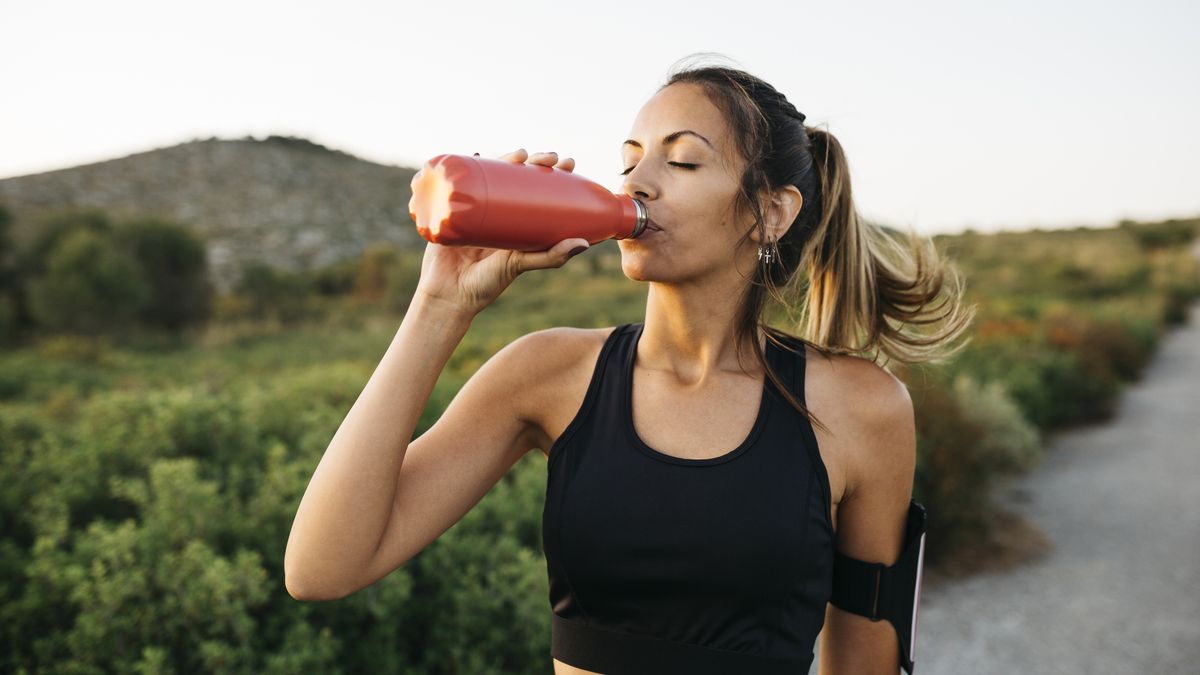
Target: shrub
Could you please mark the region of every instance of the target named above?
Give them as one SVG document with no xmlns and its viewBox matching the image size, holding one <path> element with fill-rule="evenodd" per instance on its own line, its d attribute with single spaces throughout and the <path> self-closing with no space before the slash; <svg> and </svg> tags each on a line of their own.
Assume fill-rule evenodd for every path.
<svg viewBox="0 0 1200 675">
<path fill-rule="evenodd" d="M 219 396 L 194 388 L 167 391 L 103 393 L 85 402 L 77 419 L 66 425 L 0 410 L 0 568 L 7 572 L 0 587 L 0 611 L 12 648 L 0 654 L 0 670 L 18 672 L 130 672 L 156 668 L 163 672 L 286 673 L 292 672 L 519 673 L 548 672 L 549 618 L 546 580 L 540 554 L 540 513 L 545 465 L 540 455 L 529 455 L 445 535 L 403 567 L 337 603 L 299 603 L 288 596 L 283 584 L 283 552 L 295 510 L 322 452 L 368 373 L 344 366 L 323 366 L 264 383 L 253 381 Z"/>
<path fill-rule="evenodd" d="M 1176 282 L 1168 285 L 1164 291 L 1166 296 L 1162 316 L 1163 323 L 1169 326 L 1180 325 L 1187 322 L 1189 307 L 1193 301 L 1200 297 L 1200 282 Z"/>
<path fill-rule="evenodd" d="M 398 255 L 398 251 L 395 247 L 388 245 L 377 245 L 366 248 L 362 256 L 361 261 L 356 272 L 352 297 L 357 303 L 364 304 L 378 303 L 384 299 L 388 283 L 388 270 L 394 263 Z"/>
<path fill-rule="evenodd" d="M 931 535 L 927 545 L 931 566 L 959 545 L 985 536 L 992 523 L 992 492 L 1001 479 L 1032 468 L 1041 458 L 1040 440 L 1034 427 L 1027 422 L 1002 385 L 995 382 L 983 385 L 970 376 L 959 373 L 949 385 L 934 386 L 913 397 L 916 410 L 918 453 L 914 497 L 926 506 L 929 514 Z"/>
<path fill-rule="evenodd" d="M 303 275 L 273 268 L 264 262 L 257 261 L 247 264 L 234 290 L 246 299 L 245 311 L 253 319 L 277 319 L 283 322 L 294 322 L 309 315 L 308 300 L 311 285 Z"/>
<path fill-rule="evenodd" d="M 113 233 L 122 249 L 130 252 L 140 265 L 146 282 L 151 291 L 151 298 L 139 313 L 139 318 L 145 325 L 175 331 L 187 326 L 203 323 L 209 318 L 214 290 L 209 281 L 204 243 L 189 230 L 178 224 L 153 218 L 144 218 L 123 223 Z"/>
<path fill-rule="evenodd" d="M 77 229 L 66 235 L 50 253 L 44 274 L 34 279 L 30 286 L 30 309 L 38 323 L 53 330 L 94 334 L 128 327 L 152 298 L 152 291 L 146 284 L 136 260 L 120 250 L 105 236 L 86 229 Z"/>
<path fill-rule="evenodd" d="M 67 236 L 80 229 L 100 235 L 108 235 L 112 229 L 112 224 L 107 214 L 99 209 L 92 208 L 72 207 L 53 211 L 39 219 L 36 228 L 37 233 L 28 247 L 21 252 L 18 259 L 18 265 L 23 275 L 34 277 L 46 271 L 52 253 Z"/>
<path fill-rule="evenodd" d="M 419 249 L 415 251 L 402 251 L 388 271 L 388 279 L 386 297 L 386 307 L 390 310 L 401 314 L 407 310 L 420 279 L 424 250 Z"/>
<path fill-rule="evenodd" d="M 1171 220 L 1154 223 L 1136 223 L 1132 221 L 1122 221 L 1119 225 L 1122 229 L 1131 232 L 1144 250 L 1153 250 L 1182 245 L 1191 241 L 1196 235 L 1199 221 L 1193 220 Z"/>
<path fill-rule="evenodd" d="M 41 340 L 36 346 L 36 354 L 43 359 L 101 365 L 110 364 L 113 359 L 111 342 L 106 336 L 90 337 L 67 335 L 54 335 Z"/>
</svg>

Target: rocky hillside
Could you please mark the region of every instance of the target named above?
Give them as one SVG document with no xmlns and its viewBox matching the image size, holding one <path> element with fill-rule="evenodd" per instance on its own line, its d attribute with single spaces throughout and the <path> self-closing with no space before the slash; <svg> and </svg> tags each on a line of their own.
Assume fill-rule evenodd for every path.
<svg viewBox="0 0 1200 675">
<path fill-rule="evenodd" d="M 13 238 L 19 246 L 31 240 L 41 213 L 67 206 L 98 207 L 115 216 L 160 215 L 190 227 L 207 241 L 210 267 L 215 285 L 224 292 L 236 282 L 245 263 L 258 259 L 283 269 L 298 270 L 322 266 L 360 253 L 368 244 L 383 241 L 409 246 L 424 245 L 408 215 L 411 178 L 417 169 L 377 164 L 300 138 L 273 136 L 264 139 L 198 140 L 87 165 L 0 180 L 0 200 L 14 216 Z"/>
</svg>

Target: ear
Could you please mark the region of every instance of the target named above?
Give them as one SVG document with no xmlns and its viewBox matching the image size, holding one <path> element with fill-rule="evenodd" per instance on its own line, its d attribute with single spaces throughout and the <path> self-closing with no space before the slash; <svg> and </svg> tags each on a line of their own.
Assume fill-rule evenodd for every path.
<svg viewBox="0 0 1200 675">
<path fill-rule="evenodd" d="M 798 216 L 803 204 L 803 198 L 798 188 L 789 184 L 776 190 L 764 207 L 764 225 L 769 241 L 777 241 L 784 236 Z M 751 234 L 752 240 L 756 243 L 762 243 L 755 229 Z"/>
</svg>

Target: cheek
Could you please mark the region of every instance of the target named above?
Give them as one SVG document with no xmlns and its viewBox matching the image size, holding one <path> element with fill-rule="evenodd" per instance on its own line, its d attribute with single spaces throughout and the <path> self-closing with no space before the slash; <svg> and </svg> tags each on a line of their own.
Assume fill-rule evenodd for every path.
<svg viewBox="0 0 1200 675">
<path fill-rule="evenodd" d="M 708 223 L 719 226 L 729 224 L 737 220 L 736 214 L 738 191 L 737 185 L 725 180 L 719 180 L 707 185 L 701 194 L 695 194 L 684 206 Z"/>
<path fill-rule="evenodd" d="M 690 235 L 726 243 L 739 237 L 746 228 L 744 223 L 734 211 L 732 203 L 725 199 L 707 199 L 687 205 L 686 219 L 682 221 L 687 224 L 686 229 Z"/>
</svg>

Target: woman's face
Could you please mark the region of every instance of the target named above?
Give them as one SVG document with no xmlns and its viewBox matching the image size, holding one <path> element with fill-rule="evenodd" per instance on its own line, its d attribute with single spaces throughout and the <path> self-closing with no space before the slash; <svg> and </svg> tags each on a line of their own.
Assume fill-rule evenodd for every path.
<svg viewBox="0 0 1200 675">
<path fill-rule="evenodd" d="M 697 84 L 677 83 L 660 90 L 639 110 L 628 139 L 621 147 L 622 168 L 627 170 L 621 192 L 645 202 L 651 219 L 662 230 L 645 232 L 637 238 L 618 239 L 624 272 L 631 280 L 684 282 L 731 269 L 731 252 L 753 219 L 745 217 L 742 222 L 734 218 L 733 206 L 745 160 L 733 149 L 726 120 Z M 751 264 L 757 254 L 750 252 Z"/>
</svg>

